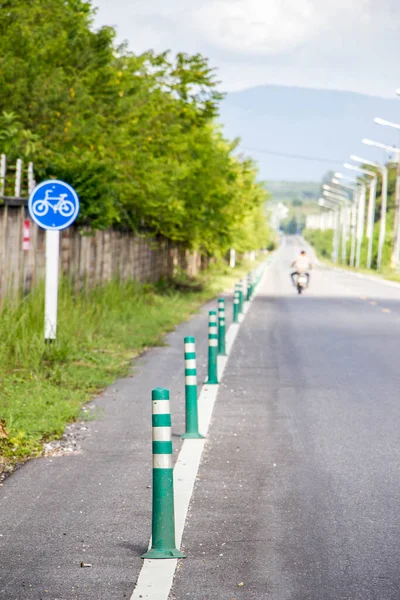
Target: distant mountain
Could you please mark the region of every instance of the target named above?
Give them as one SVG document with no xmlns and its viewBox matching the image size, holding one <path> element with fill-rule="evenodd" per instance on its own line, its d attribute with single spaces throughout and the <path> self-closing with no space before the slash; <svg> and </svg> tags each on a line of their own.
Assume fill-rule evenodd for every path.
<svg viewBox="0 0 400 600">
<path fill-rule="evenodd" d="M 350 154 L 357 154 L 363 157 L 381 161 L 388 159 L 385 152 L 362 144 L 361 140 L 365 137 L 400 147 L 399 131 L 376 125 L 372 120 L 377 116 L 400 123 L 400 98 L 388 99 L 348 92 L 267 85 L 228 94 L 222 103 L 221 118 L 227 137 L 240 137 L 242 141 L 240 148 L 245 154 L 250 155 L 259 162 L 261 178 L 268 181 L 319 181 L 327 171 L 340 169 L 343 162 L 349 159 Z"/>
</svg>

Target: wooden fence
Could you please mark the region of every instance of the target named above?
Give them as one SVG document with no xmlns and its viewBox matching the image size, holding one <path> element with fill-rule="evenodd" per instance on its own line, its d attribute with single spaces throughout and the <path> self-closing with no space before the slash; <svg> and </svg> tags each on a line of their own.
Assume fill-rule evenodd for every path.
<svg viewBox="0 0 400 600">
<path fill-rule="evenodd" d="M 84 286 L 91 288 L 116 278 L 125 281 L 133 279 L 142 282 L 154 282 L 163 277 L 170 277 L 177 269 L 183 270 L 190 275 L 196 275 L 203 266 L 199 253 L 180 249 L 166 241 L 155 241 L 125 232 L 110 230 L 92 232 L 88 229 L 84 231 L 72 227 L 62 232 L 60 254 L 60 273 L 70 278 L 77 290 Z M 15 199 L 0 205 L 0 299 L 28 292 L 45 277 L 45 232 L 29 220 L 25 201 Z M 24 224 L 29 221 L 30 244 L 24 242 Z"/>
</svg>

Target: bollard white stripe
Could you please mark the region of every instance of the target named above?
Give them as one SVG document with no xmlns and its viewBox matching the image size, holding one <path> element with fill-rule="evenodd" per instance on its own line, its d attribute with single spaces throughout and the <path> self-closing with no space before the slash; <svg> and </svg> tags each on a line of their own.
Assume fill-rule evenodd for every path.
<svg viewBox="0 0 400 600">
<path fill-rule="evenodd" d="M 195 352 L 195 343 L 191 342 L 189 343 L 185 343 L 184 346 L 184 350 L 186 353 Z"/>
<path fill-rule="evenodd" d="M 196 367 L 196 359 L 186 359 L 185 362 L 185 369 L 195 369 Z"/>
<path fill-rule="evenodd" d="M 169 414 L 170 412 L 170 400 L 153 400 L 152 403 L 152 414 Z"/>
<path fill-rule="evenodd" d="M 197 385 L 197 377 L 196 375 L 192 375 L 190 376 L 186 376 L 185 379 L 185 385 Z"/>
<path fill-rule="evenodd" d="M 167 441 L 171 441 L 171 427 L 169 426 L 153 426 L 152 431 L 152 437 L 153 441 L 158 441 L 162 442 Z"/>
<path fill-rule="evenodd" d="M 218 340 L 214 339 L 209 339 L 209 344 L 207 344 L 211 347 L 217 347 L 218 345 Z"/>
<path fill-rule="evenodd" d="M 226 319 L 222 318 L 220 320 L 220 325 L 225 325 L 225 320 Z"/>
<path fill-rule="evenodd" d="M 153 454 L 153 468 L 156 469 L 172 469 L 172 454 Z"/>
<path fill-rule="evenodd" d="M 216 334 L 218 333 L 218 329 L 217 326 L 209 326 L 208 330 L 209 334 Z"/>
</svg>

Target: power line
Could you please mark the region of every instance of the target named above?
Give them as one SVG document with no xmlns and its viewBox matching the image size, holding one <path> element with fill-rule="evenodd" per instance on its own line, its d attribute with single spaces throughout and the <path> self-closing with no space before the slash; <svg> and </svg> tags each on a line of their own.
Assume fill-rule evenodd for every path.
<svg viewBox="0 0 400 600">
<path fill-rule="evenodd" d="M 247 147 L 243 147 L 243 149 L 253 152 L 265 153 L 266 154 L 278 156 L 286 158 L 295 159 L 305 160 L 309 161 L 325 163 L 333 164 L 337 165 L 338 164 L 342 164 L 343 160 L 337 160 L 325 158 L 317 157 L 313 157 L 301 155 L 294 155 L 292 154 L 275 152 L 267 149 Z"/>
</svg>

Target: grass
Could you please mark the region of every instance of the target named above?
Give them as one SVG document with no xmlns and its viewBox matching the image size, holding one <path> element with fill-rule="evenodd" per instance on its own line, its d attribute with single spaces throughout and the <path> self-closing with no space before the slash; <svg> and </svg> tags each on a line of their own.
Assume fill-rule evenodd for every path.
<svg viewBox="0 0 400 600">
<path fill-rule="evenodd" d="M 391 241 L 389 236 L 384 248 L 383 253 L 382 268 L 380 272 L 376 271 L 378 229 L 376 229 L 374 240 L 372 259 L 372 269 L 366 268 L 366 243 L 363 244 L 360 262 L 362 266 L 356 269 L 347 264 L 344 264 L 340 261 L 341 257 L 341 246 L 339 254 L 339 262 L 335 263 L 331 260 L 333 231 L 329 230 L 324 231 L 318 230 L 303 230 L 303 237 L 313 246 L 320 260 L 329 267 L 339 267 L 343 269 L 376 277 L 393 281 L 400 282 L 400 273 L 396 273 L 390 266 Z M 347 257 L 349 260 L 350 252 L 350 242 L 347 243 Z"/>
<path fill-rule="evenodd" d="M 20 302 L 8 302 L 2 309 L 0 321 L 0 472 L 11 469 L 17 463 L 41 454 L 43 442 L 59 438 L 67 424 L 79 418 L 82 406 L 117 378 L 127 374 L 134 358 L 149 347 L 163 344 L 164 334 L 197 310 L 203 303 L 230 286 L 248 271 L 248 264 L 233 270 L 223 266 L 215 267 L 199 279 L 193 280 L 180 276 L 173 282 L 161 282 L 155 286 L 130 283 L 111 282 L 103 287 L 75 295 L 67 282 L 62 282 L 59 292 L 59 318 L 57 341 L 53 344 L 44 344 L 43 336 L 44 288 L 39 288 Z"/>
</svg>

